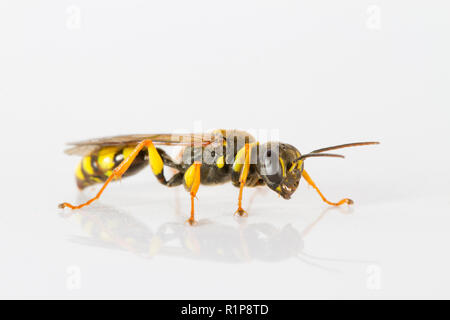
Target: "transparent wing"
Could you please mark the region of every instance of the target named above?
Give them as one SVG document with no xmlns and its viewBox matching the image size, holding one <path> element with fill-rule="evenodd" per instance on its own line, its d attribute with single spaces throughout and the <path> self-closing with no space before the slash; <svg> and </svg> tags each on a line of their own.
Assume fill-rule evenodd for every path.
<svg viewBox="0 0 450 320">
<path fill-rule="evenodd" d="M 144 140 L 152 140 L 155 145 L 181 145 L 185 146 L 194 145 L 207 145 L 213 142 L 217 136 L 209 134 L 136 134 L 132 135 L 125 135 L 106 137 L 68 143 L 71 147 L 65 150 L 65 153 L 71 155 L 78 155 L 83 156 L 91 154 L 101 148 L 109 146 L 133 146 Z"/>
</svg>

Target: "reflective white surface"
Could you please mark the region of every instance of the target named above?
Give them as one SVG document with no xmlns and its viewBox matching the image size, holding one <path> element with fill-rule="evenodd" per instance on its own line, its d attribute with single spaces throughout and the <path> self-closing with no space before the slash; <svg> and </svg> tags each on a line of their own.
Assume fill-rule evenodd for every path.
<svg viewBox="0 0 450 320">
<path fill-rule="evenodd" d="M 450 27 L 447 2 L 403 1 L 381 4 L 381 25 L 372 25 L 373 2 L 356 4 L 352 1 L 302 4 L 292 1 L 252 1 L 246 2 L 176 1 L 172 4 L 153 4 L 136 1 L 97 1 L 93 4 L 74 2 L 75 9 L 52 1 L 31 2 L 27 8 L 19 2 L 5 1 L 0 4 L 0 128 L 1 134 L 0 297 L 37 298 L 449 298 L 450 189 L 449 136 Z M 281 141 L 295 145 L 303 152 L 330 145 L 365 140 L 380 140 L 382 145 L 344 150 L 347 159 L 309 159 L 304 167 L 331 201 L 350 196 L 355 202 L 353 207 L 329 208 L 303 180 L 291 201 L 281 199 L 268 189 L 244 191 L 244 204 L 249 212 L 249 218 L 234 218 L 238 190 L 230 185 L 200 188 L 196 205 L 199 225 L 192 228 L 184 224 L 189 211 L 189 195 L 182 189 L 167 189 L 157 183 L 149 170 L 107 188 L 103 197 L 91 207 L 75 212 L 56 209 L 61 201 L 80 202 L 95 194 L 96 187 L 79 194 L 72 175 L 78 158 L 63 155 L 65 141 L 127 133 L 198 131 L 199 122 L 203 128 L 277 129 Z M 79 8 L 81 16 L 79 27 L 73 15 Z"/>
<path fill-rule="evenodd" d="M 201 298 L 307 298 L 440 297 L 447 296 L 448 278 L 445 273 L 450 264 L 446 250 L 448 242 L 448 197 L 426 195 L 396 200 L 376 201 L 355 198 L 355 207 L 328 208 L 310 187 L 301 186 L 293 200 L 285 201 L 268 191 L 260 193 L 247 189 L 244 202 L 249 210 L 249 218 L 233 218 L 237 189 L 227 186 L 200 189 L 197 208 L 199 224 L 194 227 L 184 225 L 189 209 L 188 194 L 182 190 L 167 190 L 157 184 L 149 172 L 137 181 L 128 180 L 112 186 L 98 203 L 77 213 L 55 209 L 55 204 L 61 199 L 79 202 L 87 198 L 69 192 L 73 188 L 62 175 L 57 181 L 61 187 L 54 189 L 47 207 L 39 205 L 41 191 L 34 189 L 36 195 L 25 200 L 11 199 L 17 209 L 2 215 L 2 251 L 5 258 L 2 263 L 2 295 L 10 297 L 50 297 Z"/>
</svg>

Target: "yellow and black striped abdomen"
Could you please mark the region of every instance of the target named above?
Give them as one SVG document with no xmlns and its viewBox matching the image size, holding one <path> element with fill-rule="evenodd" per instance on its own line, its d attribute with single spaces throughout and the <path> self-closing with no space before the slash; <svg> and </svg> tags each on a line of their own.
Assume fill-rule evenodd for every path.
<svg viewBox="0 0 450 320">
<path fill-rule="evenodd" d="M 105 147 L 89 155 L 82 158 L 76 169 L 75 175 L 76 177 L 77 186 L 81 189 L 94 184 L 105 182 L 112 173 L 112 171 L 134 150 L 134 145 L 129 147 Z M 124 177 L 133 175 L 145 167 L 147 160 L 147 152 L 143 150 L 138 155 L 123 176 Z"/>
</svg>

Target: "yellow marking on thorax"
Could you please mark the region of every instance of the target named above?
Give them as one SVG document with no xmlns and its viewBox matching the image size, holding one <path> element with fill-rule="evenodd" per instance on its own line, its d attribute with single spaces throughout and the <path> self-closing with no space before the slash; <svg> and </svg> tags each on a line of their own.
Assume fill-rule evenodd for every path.
<svg viewBox="0 0 450 320">
<path fill-rule="evenodd" d="M 98 152 L 98 156 L 97 159 L 99 168 L 103 171 L 111 170 L 114 166 L 114 157 L 119 148 L 115 147 L 107 147 L 102 149 Z"/>
<path fill-rule="evenodd" d="M 87 156 L 82 159 L 82 166 L 84 171 L 89 175 L 94 175 L 94 168 L 92 167 L 91 160 L 92 160 L 90 156 Z"/>
<path fill-rule="evenodd" d="M 82 162 L 80 161 L 77 166 L 75 172 L 76 177 L 80 180 L 85 180 L 84 173 L 83 175 L 82 168 Z"/>
<path fill-rule="evenodd" d="M 224 161 L 224 156 L 221 156 L 217 159 L 216 164 L 218 168 L 223 168 L 225 162 Z"/>
</svg>

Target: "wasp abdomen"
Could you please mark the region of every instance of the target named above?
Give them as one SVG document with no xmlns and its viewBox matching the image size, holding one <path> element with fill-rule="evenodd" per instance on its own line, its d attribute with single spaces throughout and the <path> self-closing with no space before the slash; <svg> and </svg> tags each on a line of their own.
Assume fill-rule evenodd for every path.
<svg viewBox="0 0 450 320">
<path fill-rule="evenodd" d="M 75 173 L 77 185 L 80 190 L 91 185 L 105 182 L 109 177 L 117 166 L 133 151 L 134 147 L 104 147 L 93 153 L 82 158 L 76 169 Z M 146 152 L 142 151 L 138 155 L 123 176 L 124 177 L 133 175 L 145 167 L 147 161 Z"/>
</svg>

